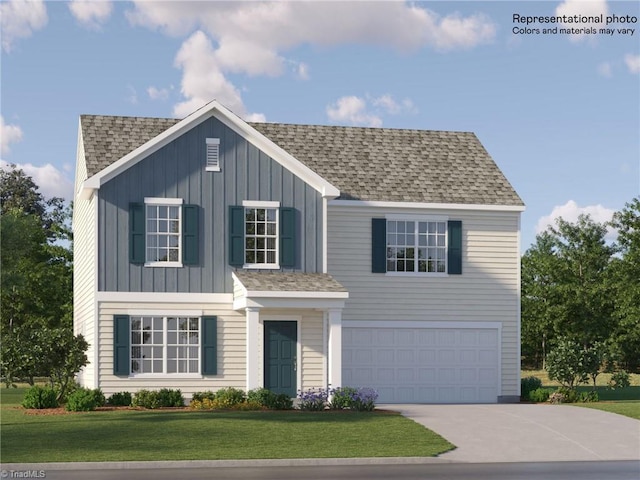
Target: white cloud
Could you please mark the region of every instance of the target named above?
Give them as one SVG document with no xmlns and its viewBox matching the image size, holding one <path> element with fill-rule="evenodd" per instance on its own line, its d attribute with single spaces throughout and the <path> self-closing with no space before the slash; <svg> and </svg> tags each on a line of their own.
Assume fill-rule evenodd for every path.
<svg viewBox="0 0 640 480">
<path fill-rule="evenodd" d="M 415 112 L 416 110 L 413 103 L 410 99 L 406 98 L 399 103 L 389 94 L 386 94 L 372 100 L 373 105 L 381 108 L 387 112 L 385 113 L 394 114 L 392 115 L 409 112 Z"/>
<path fill-rule="evenodd" d="M 604 62 L 600 64 L 599 64 L 597 68 L 598 73 L 602 76 L 606 78 L 611 78 L 612 76 L 612 68 L 610 63 L 608 62 Z"/>
<path fill-rule="evenodd" d="M 168 99 L 169 95 L 169 89 L 165 88 L 163 88 L 159 89 L 154 86 L 151 86 L 147 88 L 147 92 L 149 96 L 152 100 L 164 100 Z"/>
<path fill-rule="evenodd" d="M 640 74 L 640 55 L 626 54 L 624 60 L 630 73 L 635 74 Z"/>
<path fill-rule="evenodd" d="M 76 19 L 83 25 L 92 29 L 99 29 L 110 17 L 113 9 L 113 5 L 111 1 L 101 0 L 72 0 L 68 5 L 71 12 Z"/>
<path fill-rule="evenodd" d="M 126 100 L 130 103 L 134 105 L 138 104 L 138 98 L 136 89 L 131 85 L 127 85 L 126 90 L 127 88 L 127 95 Z"/>
<path fill-rule="evenodd" d="M 606 16 L 609 12 L 606 0 L 566 0 L 556 7 L 555 14 L 559 16 L 565 15 L 568 16 L 578 15 L 583 16 L 595 16 L 602 15 Z M 588 38 L 595 38 L 598 36 L 586 34 L 571 34 L 568 39 L 573 42 L 580 42 Z M 592 26 L 597 28 L 601 28 L 603 24 L 589 23 L 575 24 L 565 24 L 571 27 L 579 28 Z"/>
<path fill-rule="evenodd" d="M 0 29 L 2 33 L 2 48 L 7 52 L 11 51 L 16 40 L 20 38 L 27 38 L 31 35 L 33 31 L 43 28 L 48 22 L 47 10 L 43 0 L 11 0 L 0 3 Z"/>
<path fill-rule="evenodd" d="M 581 214 L 586 214 L 590 216 L 592 220 L 598 223 L 603 223 L 611 220 L 615 210 L 607 208 L 601 205 L 593 205 L 581 207 L 573 200 L 569 200 L 566 204 L 554 207 L 552 211 L 549 215 L 541 217 L 536 224 L 536 234 L 540 233 L 544 231 L 550 226 L 555 226 L 557 219 L 561 217 L 566 221 L 573 223 L 577 222 L 578 218 Z M 608 228 L 608 233 L 606 237 L 609 240 L 613 240 L 615 236 L 615 230 Z"/>
<path fill-rule="evenodd" d="M 43 166 L 38 166 L 28 163 L 26 164 L 16 164 L 17 167 L 21 169 L 32 178 L 45 198 L 56 197 L 60 197 L 70 201 L 73 197 L 73 182 L 68 178 L 59 170 L 54 166 L 49 163 Z M 3 160 L 0 160 L 0 168 L 4 169 L 8 169 L 10 164 Z"/>
<path fill-rule="evenodd" d="M 4 118 L 0 115 L 0 153 L 3 155 L 7 155 L 10 151 L 9 144 L 19 142 L 23 139 L 23 133 L 20 127 L 16 125 L 5 124 Z"/>
<path fill-rule="evenodd" d="M 326 108 L 326 112 L 330 120 L 335 122 L 372 127 L 378 127 L 382 126 L 384 114 L 396 115 L 403 113 L 413 113 L 417 110 L 411 100 L 406 98 L 400 102 L 396 101 L 391 94 L 385 94 L 378 97 L 371 97 L 369 94 L 364 97 L 352 96 L 343 96 Z"/>
<path fill-rule="evenodd" d="M 427 48 L 443 51 L 454 49 L 466 49 L 493 41 L 497 27 L 487 16 L 477 14 L 464 17 L 458 14 L 442 16 L 419 5 L 400 2 L 381 2 L 373 5 L 365 2 L 160 2 L 135 1 L 133 9 L 125 13 L 131 24 L 140 25 L 175 36 L 190 35 L 184 42 L 176 58 L 176 66 L 183 71 L 181 90 L 185 100 L 174 107 L 174 113 L 185 115 L 213 98 L 227 104 L 239 115 L 244 116 L 245 109 L 239 89 L 228 78 L 229 73 L 252 75 L 280 76 L 287 72 L 287 63 L 299 64 L 293 73 L 300 79 L 308 78 L 309 66 L 286 58 L 286 52 L 300 45 L 332 47 L 347 44 L 379 45 L 405 51 Z M 202 54 L 201 61 L 196 58 L 196 50 Z"/>
<path fill-rule="evenodd" d="M 362 125 L 372 127 L 380 127 L 382 124 L 382 118 L 367 111 L 367 103 L 365 99 L 355 96 L 345 96 L 340 98 L 333 104 L 329 105 L 326 109 L 327 114 L 330 120 L 342 123 L 346 123 L 354 125 Z"/>
</svg>

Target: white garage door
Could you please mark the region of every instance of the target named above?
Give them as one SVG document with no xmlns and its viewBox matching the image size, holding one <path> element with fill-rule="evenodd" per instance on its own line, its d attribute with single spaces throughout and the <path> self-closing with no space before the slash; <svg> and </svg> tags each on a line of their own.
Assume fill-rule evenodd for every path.
<svg viewBox="0 0 640 480">
<path fill-rule="evenodd" d="M 497 401 L 499 381 L 499 328 L 440 328 L 422 327 L 400 328 L 392 325 L 355 327 L 356 322 L 352 322 L 343 328 L 343 386 L 374 387 L 379 393 L 378 403 L 493 403 Z"/>
</svg>

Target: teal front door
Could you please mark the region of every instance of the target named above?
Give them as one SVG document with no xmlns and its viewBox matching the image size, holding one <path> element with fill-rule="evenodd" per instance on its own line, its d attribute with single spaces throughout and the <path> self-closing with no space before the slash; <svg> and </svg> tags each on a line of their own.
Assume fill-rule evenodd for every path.
<svg viewBox="0 0 640 480">
<path fill-rule="evenodd" d="M 264 364 L 264 387 L 276 393 L 284 393 L 293 398 L 297 393 L 296 371 L 297 353 L 297 321 L 264 321 L 264 343 L 265 347 Z"/>
</svg>

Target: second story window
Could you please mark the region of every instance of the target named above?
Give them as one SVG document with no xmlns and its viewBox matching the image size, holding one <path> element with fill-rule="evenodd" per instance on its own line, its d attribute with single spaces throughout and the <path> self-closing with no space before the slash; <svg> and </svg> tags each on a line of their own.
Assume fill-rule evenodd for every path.
<svg viewBox="0 0 640 480">
<path fill-rule="evenodd" d="M 181 263 L 182 235 L 182 199 L 165 199 L 145 198 L 146 218 L 146 264 L 176 265 Z"/>
<path fill-rule="evenodd" d="M 248 266 L 278 267 L 278 207 L 245 206 L 245 264 Z"/>
<path fill-rule="evenodd" d="M 446 273 L 447 256 L 447 223 L 443 221 L 418 221 L 388 220 L 387 225 L 387 272 L 396 272 Z"/>
</svg>

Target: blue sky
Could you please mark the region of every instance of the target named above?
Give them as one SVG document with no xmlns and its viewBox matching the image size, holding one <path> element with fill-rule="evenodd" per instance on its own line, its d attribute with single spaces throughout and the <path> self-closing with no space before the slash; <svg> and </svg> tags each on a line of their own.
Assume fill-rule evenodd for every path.
<svg viewBox="0 0 640 480">
<path fill-rule="evenodd" d="M 523 2 L 274 2 L 48 2 L 2 1 L 1 106 L 1 164 L 16 163 L 33 176 L 46 196 L 57 195 L 71 199 L 79 115 L 83 113 L 140 116 L 183 117 L 213 97 L 247 120 L 465 131 L 474 131 L 528 206 L 522 217 L 522 251 L 534 241 L 537 232 L 559 215 L 571 221 L 584 212 L 603 222 L 640 192 L 640 3 L 580 0 Z M 513 16 L 618 16 L 608 25 L 519 24 L 513 21 Z M 615 28 L 614 35 L 542 33 L 543 27 Z M 514 33 L 513 27 L 535 29 L 528 33 Z"/>
</svg>

